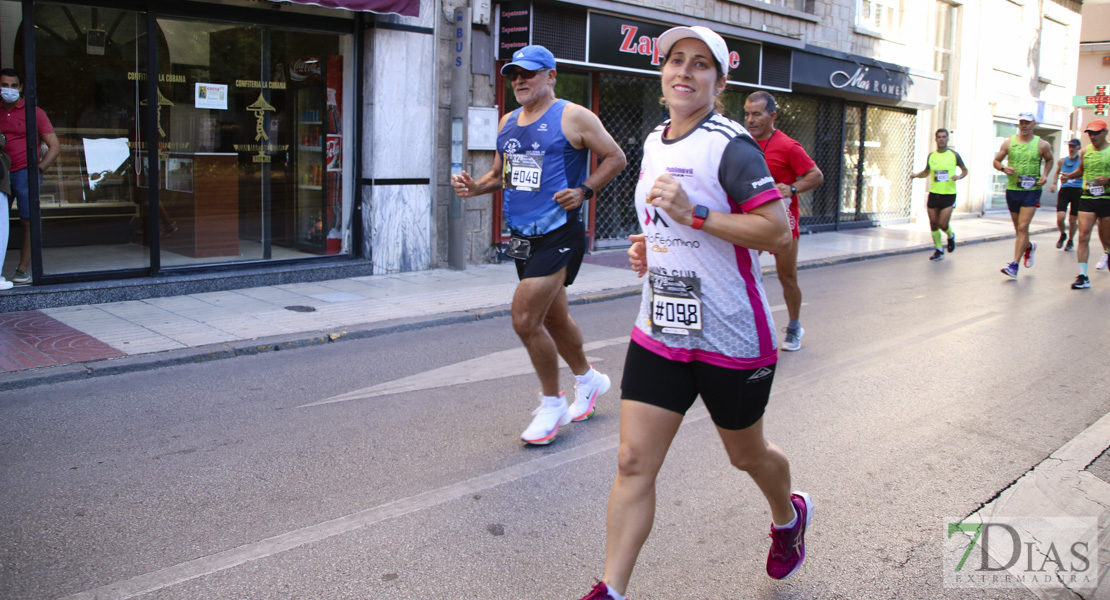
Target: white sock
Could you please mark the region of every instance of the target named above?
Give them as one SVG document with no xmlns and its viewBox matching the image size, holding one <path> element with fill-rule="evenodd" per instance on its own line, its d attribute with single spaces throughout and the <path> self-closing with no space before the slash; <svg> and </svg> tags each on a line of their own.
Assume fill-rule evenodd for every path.
<svg viewBox="0 0 1110 600">
<path fill-rule="evenodd" d="M 609 597 L 612 600 L 626 600 L 626 597 L 617 593 L 606 585 Z"/>
<path fill-rule="evenodd" d="M 562 396 L 542 396 L 541 403 L 545 406 L 558 406 L 566 403 Z"/>
<path fill-rule="evenodd" d="M 781 530 L 793 528 L 796 524 L 798 519 L 798 515 L 795 509 L 793 519 L 789 523 L 784 525 L 780 525 L 772 524 L 773 528 Z"/>
<path fill-rule="evenodd" d="M 590 369 L 586 373 L 582 375 L 574 375 L 578 383 L 584 384 L 590 381 L 594 377 L 596 372 L 591 365 Z"/>
</svg>

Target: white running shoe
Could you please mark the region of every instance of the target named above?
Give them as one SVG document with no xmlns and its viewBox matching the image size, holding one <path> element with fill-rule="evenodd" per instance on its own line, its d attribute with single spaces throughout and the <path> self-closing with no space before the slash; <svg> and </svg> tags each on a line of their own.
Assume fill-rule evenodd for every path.
<svg viewBox="0 0 1110 600">
<path fill-rule="evenodd" d="M 534 417 L 527 429 L 521 435 L 522 440 L 529 444 L 536 445 L 545 445 L 550 443 L 555 437 L 560 426 L 568 424 L 571 420 L 565 395 L 560 394 L 558 404 L 544 404 L 542 396 L 540 405 L 533 412 Z"/>
<path fill-rule="evenodd" d="M 1101 258 L 1099 262 L 1097 263 L 1096 270 L 1106 270 L 1108 267 L 1108 261 L 1110 261 L 1110 254 L 1104 253 Z"/>
<path fill-rule="evenodd" d="M 611 382 L 609 377 L 595 370 L 591 367 L 590 371 L 583 377 L 590 377 L 586 383 L 578 381 L 575 386 L 576 399 L 569 409 L 569 413 L 572 421 L 577 422 L 589 419 L 595 412 L 595 399 L 610 390 Z"/>
<path fill-rule="evenodd" d="M 799 326 L 796 330 L 789 327 L 785 329 L 785 338 L 781 348 L 786 351 L 797 351 L 801 349 L 801 339 L 804 335 L 804 329 Z"/>
<path fill-rule="evenodd" d="M 7 281 L 4 277 L 0 277 L 0 290 L 5 290 L 10 289 L 15 286 L 11 281 Z"/>
</svg>

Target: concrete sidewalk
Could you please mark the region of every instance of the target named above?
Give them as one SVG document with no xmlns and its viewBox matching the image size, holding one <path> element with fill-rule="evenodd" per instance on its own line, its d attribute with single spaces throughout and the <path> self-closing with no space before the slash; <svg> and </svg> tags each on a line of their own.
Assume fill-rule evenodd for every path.
<svg viewBox="0 0 1110 600">
<path fill-rule="evenodd" d="M 0 314 L 0 346 L 5 346 L 7 354 L 0 353 L 0 390 L 24 388 L 48 382 L 83 378 L 380 335 L 401 330 L 507 315 L 517 281 L 513 264 L 469 265 L 463 272 L 446 269 L 251 288 L 237 290 Z M 806 235 L 801 240 L 799 262 L 803 269 L 912 252 L 926 253 L 933 246 L 926 223 L 916 223 Z M 589 254 L 574 285 L 569 288 L 572 304 L 640 293 L 641 281 L 628 267 L 624 249 Z M 984 216 L 972 215 L 952 220 L 960 245 L 1014 237 L 1008 212 Z M 1030 232 L 1041 233 L 1055 230 L 1055 213 L 1048 207 L 1038 212 Z M 774 258 L 766 253 L 760 258 L 765 273 L 774 274 Z"/>
</svg>

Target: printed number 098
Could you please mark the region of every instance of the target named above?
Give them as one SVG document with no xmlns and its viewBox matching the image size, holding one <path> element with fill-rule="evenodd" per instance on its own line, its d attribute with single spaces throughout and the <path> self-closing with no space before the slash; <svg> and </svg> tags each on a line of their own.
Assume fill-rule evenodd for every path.
<svg viewBox="0 0 1110 600">
<path fill-rule="evenodd" d="M 689 305 L 681 303 L 665 302 L 657 302 L 655 320 L 661 323 L 675 323 L 687 326 L 694 325 L 699 322 L 699 317 L 697 309 L 697 305 Z"/>
</svg>

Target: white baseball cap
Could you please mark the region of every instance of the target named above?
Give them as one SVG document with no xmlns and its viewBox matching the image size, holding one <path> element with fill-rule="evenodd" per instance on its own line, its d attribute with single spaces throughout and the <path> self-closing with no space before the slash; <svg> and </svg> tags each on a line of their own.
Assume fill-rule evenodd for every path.
<svg viewBox="0 0 1110 600">
<path fill-rule="evenodd" d="M 687 38 L 695 38 L 704 42 L 709 48 L 714 57 L 723 71 L 727 72 L 729 68 L 729 51 L 724 39 L 718 34 L 705 26 L 695 26 L 691 27 L 675 27 L 664 32 L 658 39 L 657 44 L 660 55 L 665 56 L 677 41 Z"/>
</svg>

